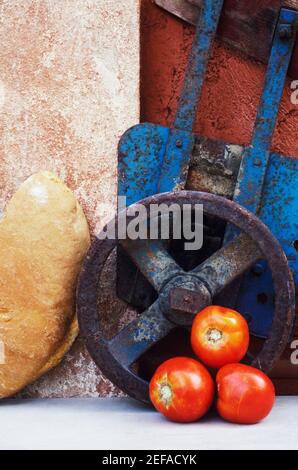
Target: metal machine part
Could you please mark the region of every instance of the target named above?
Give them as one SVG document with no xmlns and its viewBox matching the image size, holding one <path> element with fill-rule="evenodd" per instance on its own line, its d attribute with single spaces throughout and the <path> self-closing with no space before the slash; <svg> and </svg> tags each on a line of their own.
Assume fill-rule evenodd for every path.
<svg viewBox="0 0 298 470">
<path fill-rule="evenodd" d="M 291 272 L 282 249 L 267 227 L 254 215 L 232 201 L 211 194 L 188 191 L 182 191 L 152 196 L 139 202 L 147 209 L 147 215 L 152 204 L 178 204 L 181 209 L 184 204 L 202 204 L 206 213 L 223 219 L 240 230 L 241 234 L 192 271 L 186 273 L 165 250 L 161 241 L 139 240 L 118 240 L 156 292 L 158 298 L 139 316 L 110 339 L 104 337 L 101 322 L 104 314 L 99 307 L 99 299 L 101 294 L 100 279 L 102 271 L 111 251 L 117 246 L 118 241 L 100 237 L 94 241 L 88 253 L 80 275 L 77 294 L 77 308 L 80 327 L 88 350 L 95 362 L 108 378 L 122 390 L 138 400 L 145 402 L 149 402 L 148 383 L 138 372 L 136 363 L 146 352 L 178 326 L 188 328 L 198 310 L 212 303 L 213 297 L 238 277 L 259 259 L 266 259 L 271 270 L 276 294 L 274 319 L 270 333 L 261 350 L 255 358 L 247 358 L 250 363 L 266 372 L 270 371 L 288 343 L 293 326 L 295 315 L 294 299 L 295 291 Z M 132 219 L 131 210 L 126 210 L 127 224 Z"/>
<path fill-rule="evenodd" d="M 186 188 L 192 190 L 206 191 L 214 194 L 232 199 L 234 194 L 235 189 L 243 152 L 243 146 L 237 145 L 229 145 L 221 141 L 215 141 L 202 137 L 198 137 L 195 141 L 192 157 L 191 156 Z"/>
<path fill-rule="evenodd" d="M 297 33 L 297 11 L 282 9 L 274 35 L 264 87 L 256 121 L 252 145 L 247 149 L 197 136 L 191 133 L 208 61 L 212 40 L 216 33 L 222 2 L 205 2 L 200 17 L 173 130 L 147 123 L 133 127 L 122 138 L 119 145 L 119 194 L 127 196 L 128 205 L 154 193 L 186 188 L 197 189 L 232 198 L 258 214 L 268 225 L 282 245 L 298 284 L 298 262 L 295 242 L 296 238 L 298 167 L 297 160 L 286 156 L 270 154 L 270 146 L 286 75 L 292 55 Z M 264 263 L 261 271 L 254 269 L 249 273 L 233 306 L 241 311 L 250 322 L 251 333 L 262 338 L 267 336 L 273 317 L 273 293 L 271 276 Z M 137 271 L 121 248 L 118 264 L 118 295 L 141 310 L 147 307 L 154 298 L 155 292 L 141 273 Z M 215 250 L 219 248 L 224 234 L 224 228 L 211 219 L 206 221 L 205 243 L 199 261 L 208 257 L 213 246 Z M 180 248 L 176 244 L 170 251 L 178 262 L 184 261 Z M 290 31 L 288 35 L 284 35 L 284 30 Z M 244 164 L 240 163 L 244 154 Z M 280 219 L 286 222 L 280 225 Z M 251 205 L 252 198 L 256 203 Z"/>
<path fill-rule="evenodd" d="M 298 209 L 297 204 L 298 160 L 280 155 L 270 153 L 270 148 L 287 72 L 297 35 L 298 23 L 298 13 L 292 10 L 282 9 L 275 33 L 264 86 L 255 124 L 251 145 L 245 149 L 241 163 L 234 195 L 234 200 L 259 216 L 268 226 L 280 242 L 288 258 L 289 265 L 294 274 L 295 282 L 298 286 L 298 258 L 295 243 L 297 236 L 297 225 Z M 236 306 L 244 314 L 249 314 L 248 310 L 254 312 L 253 321 L 250 325 L 251 332 L 265 338 L 272 321 L 272 311 L 274 300 L 274 292 L 270 275 L 265 262 L 262 266 L 263 272 L 259 269 L 257 277 L 254 272 L 248 273 L 241 286 Z M 231 236 L 228 229 L 226 240 Z"/>
<path fill-rule="evenodd" d="M 251 146 L 243 149 L 195 135 L 192 131 L 213 40 L 216 34 L 224 0 L 203 1 L 174 126 L 170 128 L 146 123 L 138 125 L 127 131 L 119 143 L 119 195 L 126 196 L 128 205 L 139 203 L 148 208 L 153 204 L 179 204 L 203 205 L 205 216 L 205 232 L 209 235 L 210 245 L 197 253 L 196 262 L 189 260 L 179 245 L 175 247 L 170 240 L 167 247 L 159 240 L 115 240 L 98 238 L 94 241 L 85 261 L 78 284 L 77 305 L 80 327 L 90 354 L 106 376 L 128 394 L 144 402 L 148 402 L 148 383 L 139 367 L 143 358 L 178 327 L 187 330 L 198 311 L 211 303 L 250 270 L 254 276 L 253 282 L 245 277 L 240 289 L 240 302 L 246 297 L 245 311 L 239 310 L 250 318 L 250 331 L 266 339 L 255 357 L 247 357 L 247 361 L 266 372 L 270 371 L 280 357 L 291 337 L 295 318 L 295 287 L 291 270 L 298 283 L 297 234 L 297 209 L 298 161 L 288 157 L 270 153 L 270 144 L 286 76 L 295 45 L 298 25 L 298 12 L 282 8 L 276 22 L 266 78 Z M 108 256 L 118 246 L 118 279 L 117 294 L 143 312 L 111 339 L 104 336 L 101 322 L 104 315 L 100 308 L 100 278 Z M 185 186 L 191 187 L 192 170 L 196 165 L 203 172 L 205 188 L 225 196 L 195 191 L 184 191 Z M 258 299 L 263 301 L 261 313 L 254 307 Z M 264 309 L 264 301 L 267 290 L 271 296 Z M 128 208 L 125 212 L 128 224 L 132 216 Z M 228 200 L 231 196 L 242 204 Z M 225 233 L 225 245 L 220 246 Z M 218 224 L 215 232 L 208 232 Z"/>
<path fill-rule="evenodd" d="M 199 20 L 176 116 L 174 125 L 172 129 L 147 123 L 138 125 L 127 131 L 121 139 L 119 144 L 118 189 L 119 195 L 126 196 L 128 205 L 156 193 L 184 189 L 187 181 L 190 161 L 197 139 L 192 131 L 213 41 L 216 33 L 223 4 L 223 0 L 217 0 L 210 3 L 206 3 Z M 119 297 L 127 301 L 137 308 L 144 309 L 154 300 L 155 293 L 141 273 L 137 271 L 123 251 L 119 248 L 117 293 Z"/>
</svg>

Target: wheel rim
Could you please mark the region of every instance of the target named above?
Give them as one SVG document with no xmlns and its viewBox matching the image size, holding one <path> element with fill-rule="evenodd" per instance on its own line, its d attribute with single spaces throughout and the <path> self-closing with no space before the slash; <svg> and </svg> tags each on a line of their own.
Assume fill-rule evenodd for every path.
<svg viewBox="0 0 298 470">
<path fill-rule="evenodd" d="M 287 259 L 281 247 L 269 230 L 256 216 L 234 202 L 212 194 L 193 191 L 180 191 L 176 193 L 167 193 L 155 195 L 138 202 L 148 209 L 151 204 L 168 204 L 175 203 L 180 205 L 187 204 L 203 204 L 205 213 L 221 218 L 234 225 L 249 236 L 258 246 L 267 261 L 272 273 L 275 292 L 275 309 L 273 321 L 269 336 L 258 355 L 252 360 L 252 365 L 266 372 L 270 371 L 286 347 L 290 339 L 295 319 L 295 288 L 291 272 L 288 266 Z M 97 238 L 93 243 L 85 259 L 79 278 L 77 293 L 77 309 L 81 333 L 86 341 L 86 346 L 94 361 L 104 374 L 116 385 L 127 394 L 143 402 L 149 402 L 148 389 L 148 382 L 129 369 L 129 365 L 122 362 L 122 356 L 118 357 L 113 352 L 111 345 L 113 340 L 108 340 L 103 336 L 101 326 L 101 315 L 98 309 L 98 285 L 101 273 L 108 257 L 117 244 L 117 240 L 101 239 Z M 161 333 L 170 327 L 165 321 Z M 158 313 L 155 318 L 159 319 Z"/>
</svg>

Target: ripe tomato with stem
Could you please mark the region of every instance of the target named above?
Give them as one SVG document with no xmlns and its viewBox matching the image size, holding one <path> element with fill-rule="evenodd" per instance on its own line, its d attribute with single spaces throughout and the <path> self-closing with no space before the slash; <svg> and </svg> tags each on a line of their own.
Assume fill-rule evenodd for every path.
<svg viewBox="0 0 298 470">
<path fill-rule="evenodd" d="M 249 330 L 248 325 L 244 317 L 234 310 L 228 308 L 213 305 L 206 308 L 197 314 L 193 323 L 191 333 L 191 342 L 193 350 L 200 360 L 208 366 L 212 368 L 218 369 L 223 366 L 230 363 L 240 362 L 246 354 L 249 346 Z"/>
<path fill-rule="evenodd" d="M 205 367 L 197 361 L 193 359 L 185 357 L 177 357 L 168 360 L 159 366 L 152 378 L 150 382 L 149 390 L 151 402 L 157 410 L 170 420 L 183 423 L 193 422 L 205 415 L 211 406 L 214 398 L 215 386 L 212 377 Z"/>
</svg>

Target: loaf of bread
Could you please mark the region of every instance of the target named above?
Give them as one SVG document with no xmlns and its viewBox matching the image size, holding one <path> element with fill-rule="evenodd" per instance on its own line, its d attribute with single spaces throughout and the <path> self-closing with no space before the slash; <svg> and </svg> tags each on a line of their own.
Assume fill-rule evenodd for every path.
<svg viewBox="0 0 298 470">
<path fill-rule="evenodd" d="M 90 243 L 88 226 L 83 212 L 72 192 L 64 183 L 51 173 L 42 172 L 32 176 L 25 181 L 14 195 L 8 204 L 4 215 L 0 222 L 0 382 L 0 398 L 11 396 L 36 379 L 58 363 L 69 348 L 77 335 L 78 329 L 75 313 L 75 296 L 76 282 L 82 261 Z"/>
</svg>

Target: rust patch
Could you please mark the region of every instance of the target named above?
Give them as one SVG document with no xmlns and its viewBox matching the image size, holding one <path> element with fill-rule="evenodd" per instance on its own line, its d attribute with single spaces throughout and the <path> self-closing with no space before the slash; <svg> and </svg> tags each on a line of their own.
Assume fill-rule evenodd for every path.
<svg viewBox="0 0 298 470">
<path fill-rule="evenodd" d="M 197 116 L 195 131 L 199 134 L 213 139 L 241 145 L 248 145 L 251 139 L 258 103 L 262 90 L 265 71 L 265 66 L 243 56 L 217 41 L 214 48 Z M 194 28 L 170 15 L 155 5 L 149 0 L 142 0 L 142 38 L 141 45 L 142 77 L 141 86 L 142 106 L 141 113 L 143 121 L 158 123 L 170 126 L 173 122 L 188 56 L 193 38 Z M 292 92 L 289 79 L 284 93 L 274 137 L 272 151 L 298 157 L 298 142 L 296 138 L 298 125 L 298 106 L 291 103 L 290 96 Z"/>
</svg>

